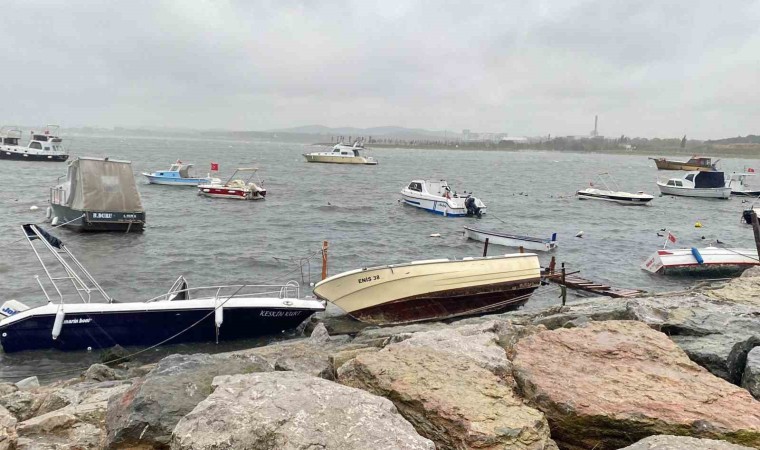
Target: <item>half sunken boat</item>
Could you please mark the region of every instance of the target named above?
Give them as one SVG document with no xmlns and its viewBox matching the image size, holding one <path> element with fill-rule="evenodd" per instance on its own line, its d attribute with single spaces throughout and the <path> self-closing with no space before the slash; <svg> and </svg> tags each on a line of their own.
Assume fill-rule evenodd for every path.
<svg viewBox="0 0 760 450">
<path fill-rule="evenodd" d="M 537 254 L 521 253 L 500 256 L 465 258 L 461 260 L 437 259 L 359 269 L 332 276 L 316 284 L 313 291 L 318 298 L 329 301 L 360 321 L 377 325 L 386 325 L 446 319 L 465 316 L 500 312 L 518 308 L 527 302 L 531 294 L 540 284 L 540 267 Z"/>
</svg>

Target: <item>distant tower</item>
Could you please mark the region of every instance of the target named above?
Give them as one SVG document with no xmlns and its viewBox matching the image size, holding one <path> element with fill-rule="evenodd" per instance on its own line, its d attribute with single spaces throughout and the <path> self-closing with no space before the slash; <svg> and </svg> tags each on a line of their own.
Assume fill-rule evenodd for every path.
<svg viewBox="0 0 760 450">
<path fill-rule="evenodd" d="M 597 137 L 599 135 L 598 132 L 598 115 L 595 115 L 595 124 L 594 129 L 591 133 L 592 138 L 593 137 Z"/>
</svg>

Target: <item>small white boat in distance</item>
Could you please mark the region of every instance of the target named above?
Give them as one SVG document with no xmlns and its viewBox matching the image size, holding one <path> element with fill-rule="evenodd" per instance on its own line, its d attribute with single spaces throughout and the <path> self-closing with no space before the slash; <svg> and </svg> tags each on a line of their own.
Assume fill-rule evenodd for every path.
<svg viewBox="0 0 760 450">
<path fill-rule="evenodd" d="M 723 248 L 710 246 L 705 248 L 677 249 L 662 249 L 653 254 L 641 265 L 642 269 L 652 273 L 666 274 L 676 272 L 684 273 L 702 271 L 711 269 L 742 270 L 759 264 L 757 249 Z"/>
<path fill-rule="evenodd" d="M 527 250 L 544 251 L 549 251 L 554 250 L 557 246 L 557 234 L 553 233 L 551 238 L 540 238 L 503 233 L 495 231 L 481 229 L 465 226 L 464 229 L 464 235 L 466 238 L 482 242 L 488 239 L 489 244 L 501 245 L 508 247 L 519 248 L 521 247 Z"/>
<path fill-rule="evenodd" d="M 654 197 L 641 191 L 632 193 L 621 191 L 618 185 L 609 173 L 601 173 L 596 177 L 596 182 L 602 185 L 603 189 L 594 187 L 594 183 L 590 183 L 590 187 L 582 190 L 578 190 L 576 194 L 580 200 L 588 199 L 600 200 L 627 205 L 647 205 Z M 614 189 L 610 188 L 611 185 Z"/>
<path fill-rule="evenodd" d="M 735 172 L 731 174 L 728 185 L 731 189 L 731 194 L 739 196 L 750 196 L 755 197 L 760 196 L 760 190 L 752 189 L 747 185 L 746 180 L 749 177 L 756 175 L 753 168 L 745 172 Z"/>
<path fill-rule="evenodd" d="M 332 276 L 316 284 L 312 292 L 318 297 L 331 302 L 358 320 L 377 325 L 385 325 L 442 319 L 499 312 L 517 308 L 527 302 L 531 294 L 540 284 L 540 267 L 537 255 L 532 253 L 520 253 L 509 255 L 473 258 L 459 260 L 437 259 L 358 269 Z"/>
<path fill-rule="evenodd" d="M 452 190 L 445 180 L 436 181 L 426 180 L 413 180 L 410 184 L 402 189 L 401 194 L 404 204 L 419 208 L 430 212 L 448 217 L 480 216 L 486 213 L 486 205 L 470 193 L 461 195 Z"/>
<path fill-rule="evenodd" d="M 267 193 L 266 189 L 251 181 L 258 170 L 257 168 L 238 168 L 233 174 L 225 183 L 215 182 L 198 185 L 198 195 L 213 198 L 219 198 L 249 200 L 260 200 L 264 199 Z M 251 174 L 246 180 L 234 178 L 239 172 Z"/>
<path fill-rule="evenodd" d="M 315 152 L 303 154 L 307 162 L 324 163 L 347 164 L 378 165 L 378 163 L 374 158 L 362 156 L 359 152 L 366 150 L 364 146 L 357 141 L 351 146 L 346 145 L 341 142 L 335 145 L 331 152 Z"/>
<path fill-rule="evenodd" d="M 703 172 L 696 171 L 685 174 L 682 178 L 675 178 L 669 179 L 666 184 L 657 180 L 657 184 L 662 194 L 680 196 L 729 199 L 731 192 L 731 187 L 726 185 L 724 173 L 719 171 Z"/>
</svg>

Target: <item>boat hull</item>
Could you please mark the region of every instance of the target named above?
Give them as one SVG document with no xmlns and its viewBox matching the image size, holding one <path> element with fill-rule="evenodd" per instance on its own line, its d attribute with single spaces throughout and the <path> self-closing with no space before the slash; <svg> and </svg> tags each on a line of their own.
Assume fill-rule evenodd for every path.
<svg viewBox="0 0 760 450">
<path fill-rule="evenodd" d="M 116 345 L 126 346 L 133 345 L 140 346 L 155 345 L 190 327 L 190 329 L 167 343 L 214 341 L 217 336 L 214 309 L 210 308 L 187 310 L 135 311 L 77 314 L 66 314 L 60 336 L 55 340 L 51 337 L 56 314 L 41 315 L 0 327 L 0 343 L 6 353 L 38 349 L 85 350 L 92 348 L 104 348 Z M 296 327 L 313 313 L 311 309 L 297 310 L 278 308 L 225 308 L 223 325 L 219 328 L 218 340 L 228 340 L 248 338 L 277 333 Z"/>
<path fill-rule="evenodd" d="M 668 170 L 691 171 L 712 171 L 716 170 L 712 167 L 707 167 L 698 165 L 690 164 L 683 162 L 671 161 L 660 159 L 654 159 L 656 166 L 658 170 Z"/>
<path fill-rule="evenodd" d="M 728 199 L 731 195 L 731 187 L 713 188 L 688 188 L 669 186 L 659 182 L 657 184 L 662 194 L 678 196 L 708 198 L 713 198 Z"/>
<path fill-rule="evenodd" d="M 641 206 L 646 205 L 654 198 L 651 196 L 633 196 L 617 195 L 614 193 L 600 193 L 588 192 L 581 190 L 576 193 L 579 199 L 584 200 L 595 200 L 606 201 L 626 205 L 637 205 Z"/>
<path fill-rule="evenodd" d="M 522 254 L 454 261 L 437 260 L 351 271 L 326 279 L 315 286 L 314 293 L 317 297 L 332 302 L 357 320 L 378 325 L 385 325 L 444 319 L 464 316 L 498 312 L 516 308 L 528 301 L 530 295 L 540 284 L 540 267 L 536 254 Z"/>
<path fill-rule="evenodd" d="M 659 250 L 648 258 L 640 267 L 651 273 L 663 274 L 674 273 L 685 273 L 714 270 L 739 271 L 759 264 L 757 250 L 753 249 L 731 249 L 712 247 L 704 248 Z"/>
<path fill-rule="evenodd" d="M 55 225 L 65 224 L 64 227 L 78 231 L 89 232 L 112 231 L 117 232 L 140 232 L 144 231 L 146 216 L 145 212 L 116 212 L 94 211 L 82 211 L 73 209 L 62 205 L 51 204 L 52 218 L 57 218 Z"/>
<path fill-rule="evenodd" d="M 376 165 L 379 163 L 375 160 L 360 156 L 336 156 L 312 154 L 303 154 L 307 162 L 318 163 L 344 164 L 365 165 Z"/>
<path fill-rule="evenodd" d="M 403 204 L 418 208 L 439 215 L 446 217 L 468 217 L 467 210 L 464 205 L 464 198 L 454 198 L 450 199 L 440 198 L 428 198 L 409 195 L 404 192 L 401 193 Z M 487 208 L 480 202 L 480 213 L 485 215 Z"/>
<path fill-rule="evenodd" d="M 542 251 L 549 251 L 554 250 L 557 246 L 557 242 L 549 239 L 544 239 L 500 233 L 487 230 L 482 230 L 469 227 L 464 227 L 464 235 L 466 238 L 482 242 L 488 239 L 489 244 L 498 245 L 516 248 L 522 248 L 527 250 Z"/>
<path fill-rule="evenodd" d="M 197 187 L 199 184 L 208 183 L 210 180 L 206 178 L 173 178 L 159 177 L 143 173 L 143 174 L 147 179 L 149 184 L 165 185 L 178 186 L 184 186 Z"/>
<path fill-rule="evenodd" d="M 37 154 L 7 150 L 3 148 L 0 152 L 0 159 L 11 160 L 36 161 L 59 162 L 63 162 L 67 160 L 69 156 L 68 154 L 63 154 L 59 153 L 53 154 Z"/>
<path fill-rule="evenodd" d="M 248 190 L 224 187 L 216 187 L 200 185 L 199 187 L 198 195 L 210 198 L 217 198 L 243 200 L 264 200 L 267 191 L 256 192 Z"/>
</svg>

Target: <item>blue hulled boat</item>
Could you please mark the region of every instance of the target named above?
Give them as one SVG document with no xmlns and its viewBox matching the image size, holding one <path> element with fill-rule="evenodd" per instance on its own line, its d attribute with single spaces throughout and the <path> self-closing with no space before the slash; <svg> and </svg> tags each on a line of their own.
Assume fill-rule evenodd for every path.
<svg viewBox="0 0 760 450">
<path fill-rule="evenodd" d="M 191 164 L 184 164 L 179 160 L 171 165 L 168 170 L 158 171 L 151 173 L 142 173 L 148 180 L 150 184 L 189 186 L 197 186 L 200 184 L 206 184 L 220 180 L 209 176 L 200 178 L 192 177 L 189 170 L 194 166 Z"/>
</svg>

